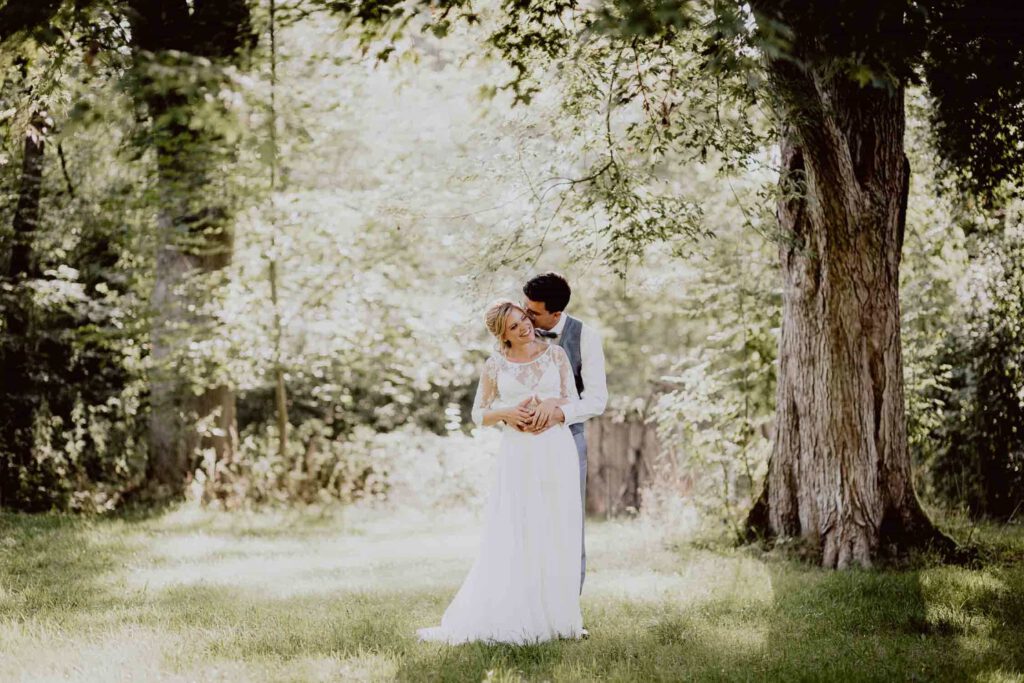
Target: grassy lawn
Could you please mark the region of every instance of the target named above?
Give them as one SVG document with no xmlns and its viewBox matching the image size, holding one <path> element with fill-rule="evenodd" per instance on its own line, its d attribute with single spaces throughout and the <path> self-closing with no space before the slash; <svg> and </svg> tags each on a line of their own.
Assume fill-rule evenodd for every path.
<svg viewBox="0 0 1024 683">
<path fill-rule="evenodd" d="M 992 550 L 983 568 L 927 566 L 905 571 L 832 573 L 748 550 L 710 549 L 665 542 L 637 522 L 588 523 L 588 577 L 583 596 L 584 617 L 592 638 L 524 647 L 420 644 L 414 629 L 436 623 L 468 569 L 477 541 L 474 521 L 367 512 L 226 514 L 182 508 L 157 514 L 106 519 L 0 515 L 0 681 L 81 680 L 96 681 L 545 680 L 945 680 L 1024 681 L 1024 530 L 988 528 L 973 532 Z"/>
</svg>

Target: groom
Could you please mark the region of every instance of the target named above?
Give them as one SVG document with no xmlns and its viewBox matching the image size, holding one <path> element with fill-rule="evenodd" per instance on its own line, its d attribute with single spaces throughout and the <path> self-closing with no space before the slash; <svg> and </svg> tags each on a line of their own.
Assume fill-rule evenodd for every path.
<svg viewBox="0 0 1024 683">
<path fill-rule="evenodd" d="M 539 335 L 553 340 L 564 349 L 570 361 L 580 399 L 562 406 L 538 407 L 533 416 L 533 425 L 527 429 L 539 432 L 554 424 L 565 422 L 574 437 L 579 458 L 581 498 L 585 517 L 587 460 L 587 447 L 584 432 L 584 421 L 605 411 L 608 395 L 606 384 L 604 355 L 599 334 L 591 327 L 563 312 L 570 300 L 571 290 L 567 281 L 558 273 L 550 272 L 532 277 L 523 287 L 524 306 Z M 585 545 L 582 544 L 580 590 L 581 594 L 586 568 Z"/>
</svg>

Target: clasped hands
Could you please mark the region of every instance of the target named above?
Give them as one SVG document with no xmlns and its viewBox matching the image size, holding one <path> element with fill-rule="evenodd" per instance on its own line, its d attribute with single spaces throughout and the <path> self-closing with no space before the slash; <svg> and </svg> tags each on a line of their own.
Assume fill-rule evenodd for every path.
<svg viewBox="0 0 1024 683">
<path fill-rule="evenodd" d="M 565 421 L 564 414 L 558 404 L 558 399 L 551 398 L 541 401 L 535 396 L 531 396 L 521 402 L 515 407 L 509 410 L 506 422 L 509 426 L 521 432 L 538 434 Z"/>
</svg>

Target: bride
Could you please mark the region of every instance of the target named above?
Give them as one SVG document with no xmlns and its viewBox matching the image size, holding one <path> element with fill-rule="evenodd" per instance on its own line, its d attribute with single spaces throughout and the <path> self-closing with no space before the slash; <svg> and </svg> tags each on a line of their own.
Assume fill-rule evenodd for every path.
<svg viewBox="0 0 1024 683">
<path fill-rule="evenodd" d="M 485 317 L 487 328 L 498 339 L 498 351 L 486 360 L 471 415 L 478 426 L 504 425 L 493 480 L 484 511 L 484 524 L 478 555 L 465 580 L 442 617 L 440 626 L 418 629 L 419 639 L 454 644 L 478 640 L 521 644 L 581 636 L 582 620 L 579 599 L 582 506 L 579 490 L 578 455 L 570 430 L 562 422 L 537 433 L 527 431 L 533 409 L 542 401 L 561 405 L 579 399 L 568 357 L 561 347 L 538 340 L 525 310 L 508 300 L 490 305 Z"/>
</svg>

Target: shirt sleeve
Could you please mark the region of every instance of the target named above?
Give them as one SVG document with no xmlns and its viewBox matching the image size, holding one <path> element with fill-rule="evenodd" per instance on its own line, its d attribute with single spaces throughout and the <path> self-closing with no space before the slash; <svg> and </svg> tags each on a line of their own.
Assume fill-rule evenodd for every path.
<svg viewBox="0 0 1024 683">
<path fill-rule="evenodd" d="M 580 342 L 581 364 L 581 372 L 584 388 L 578 400 L 572 401 L 561 407 L 567 425 L 579 423 L 602 414 L 607 406 L 608 396 L 604 357 L 601 338 L 597 331 L 585 324 L 581 330 Z"/>
<path fill-rule="evenodd" d="M 471 413 L 472 421 L 478 426 L 483 426 L 483 417 L 486 411 L 490 410 L 498 398 L 497 381 L 497 361 L 492 357 L 485 362 L 478 385 Z"/>
</svg>

